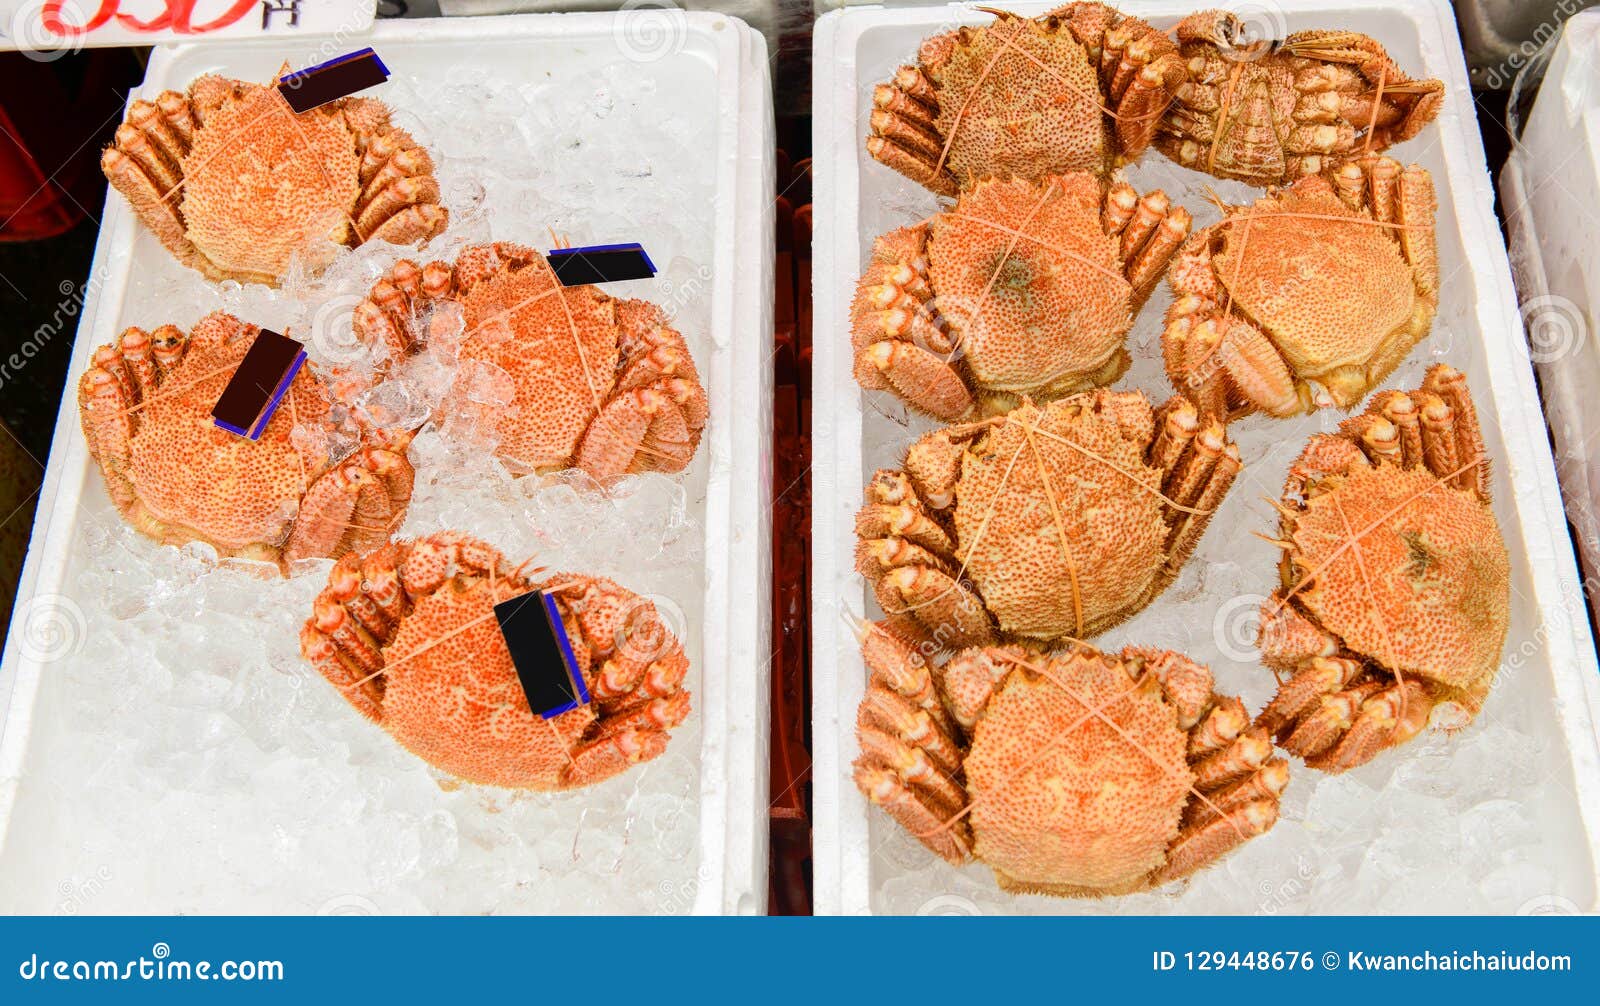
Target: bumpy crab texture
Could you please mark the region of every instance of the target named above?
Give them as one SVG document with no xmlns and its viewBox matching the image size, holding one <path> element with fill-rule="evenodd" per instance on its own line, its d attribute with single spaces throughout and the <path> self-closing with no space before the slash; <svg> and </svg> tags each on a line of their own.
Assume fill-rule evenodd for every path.
<svg viewBox="0 0 1600 1006">
<path fill-rule="evenodd" d="M 863 794 L 939 855 L 957 866 L 974 857 L 991 867 L 1002 889 L 1088 898 L 1155 888 L 1191 874 L 1274 826 L 1289 773 L 1263 727 L 1253 726 L 1240 699 L 1216 695 L 1210 671 L 1177 653 L 1135 647 L 1111 655 L 1080 644 L 1060 653 L 1042 654 L 1017 645 L 964 650 L 942 667 L 930 667 L 911 646 L 880 624 L 862 628 L 862 651 L 871 675 L 857 718 L 861 754 L 854 764 L 854 780 Z"/>
<path fill-rule="evenodd" d="M 444 407 L 494 429 L 498 455 L 520 473 L 579 467 L 597 479 L 647 471 L 678 472 L 691 461 L 708 417 L 708 402 L 686 343 L 658 305 L 642 300 L 616 300 L 592 286 L 562 287 L 544 256 L 530 248 L 505 242 L 466 248 L 454 263 L 401 261 L 375 284 L 354 315 L 357 336 L 400 357 L 415 351 L 432 337 L 460 340 L 453 350 L 460 365 L 456 390 Z M 486 373 L 502 378 L 511 389 L 508 400 L 496 401 L 473 390 Z M 460 324 L 432 324 L 442 310 L 453 315 Z"/>
<path fill-rule="evenodd" d="M 302 653 L 358 711 L 387 730 L 402 746 L 448 774 L 479 784 L 543 790 L 568 789 L 600 782 L 665 752 L 671 730 L 690 714 L 690 694 L 681 687 L 689 665 L 678 639 L 662 624 L 653 603 L 605 578 L 560 574 L 537 580 L 508 565 L 500 553 L 480 540 L 455 532 L 442 532 L 413 541 L 400 541 L 338 561 L 301 634 Z M 546 720 L 531 711 L 494 615 L 494 605 L 541 589 L 553 595 L 592 701 Z"/>
<path fill-rule="evenodd" d="M 1236 449 L 1219 423 L 1202 426 L 1193 405 L 1177 397 L 1155 412 L 1142 393 L 1101 390 L 1038 407 L 1026 405 L 1006 416 L 932 432 L 911 446 L 903 470 L 879 470 L 866 488 L 866 505 L 857 513 L 857 569 L 872 583 L 877 600 L 900 634 L 945 649 L 987 644 L 1003 636 L 1043 641 L 1093 637 L 1142 609 L 1173 581 L 1241 466 Z"/>
<path fill-rule="evenodd" d="M 1246 207 L 1230 207 L 1223 222 L 1195 233 L 1174 258 L 1168 275 L 1174 294 L 1162 340 L 1168 378 L 1208 414 L 1237 415 L 1258 411 L 1287 416 L 1321 407 L 1351 408 L 1388 375 L 1427 334 L 1439 301 L 1439 267 L 1434 225 L 1436 204 L 1431 176 L 1419 167 L 1404 168 L 1389 158 L 1373 157 L 1345 164 L 1325 176 L 1312 176 Z"/>
<path fill-rule="evenodd" d="M 878 239 L 850 309 L 856 378 L 864 388 L 890 390 L 916 408 L 947 421 L 1013 409 L 1024 396 L 1045 400 L 1111 383 L 1125 371 L 1130 361 L 1123 342 L 1135 316 L 1188 233 L 1191 217 L 1159 190 L 1142 197 L 1125 181 L 1104 188 L 1095 176 L 1079 173 L 1039 181 L 985 179 L 961 196 L 953 207 L 920 224 L 891 231 Z"/>
<path fill-rule="evenodd" d="M 1165 108 L 1185 76 L 1175 43 L 1143 22 L 1099 3 L 1072 3 L 1033 20 L 983 7 L 997 18 L 987 26 L 962 28 L 923 41 L 916 66 L 902 66 L 891 81 L 875 88 L 867 149 L 874 158 L 939 194 L 950 195 L 986 176 L 1037 179 L 1053 174 L 1082 171 L 1104 174 L 1119 164 L 1136 158 L 1149 144 Z"/>
<path fill-rule="evenodd" d="M 406 132 L 391 125 L 387 106 L 372 98 L 348 97 L 296 114 L 274 82 L 265 86 L 208 75 L 196 79 L 185 93 L 167 90 L 153 101 L 135 100 L 101 160 L 103 172 L 167 249 L 184 264 L 213 279 L 277 284 L 297 254 L 313 266 L 322 262 L 333 245 L 355 246 L 373 238 L 403 245 L 423 241 L 443 231 L 447 223 L 431 158 Z"/>
<path fill-rule="evenodd" d="M 172 324 L 149 331 L 129 327 L 115 343 L 98 348 L 78 387 L 81 426 L 113 503 L 137 530 L 165 544 L 207 542 L 224 555 L 288 564 L 303 557 L 334 557 L 383 542 L 401 522 L 412 491 L 413 471 L 405 455 L 409 434 L 389 434 L 356 425 L 333 401 L 321 377 L 309 366 L 302 367 L 256 443 L 216 427 L 210 413 L 260 329 L 221 312 L 204 317 L 188 335 Z"/>
<path fill-rule="evenodd" d="M 1238 179 L 1257 185 L 1285 184 L 1323 171 L 1352 156 L 1378 152 L 1416 135 L 1438 115 L 1445 92 L 1441 80 L 1411 80 L 1372 37 L 1349 31 L 1314 30 L 1294 33 L 1282 40 L 1245 40 L 1245 26 L 1234 14 L 1213 10 L 1190 15 L 1175 29 L 1186 74 L 1158 128 L 1154 146 L 1180 164 L 1221 177 Z"/>
<path fill-rule="evenodd" d="M 1420 390 L 1377 394 L 1364 414 L 1345 421 L 1337 435 L 1316 435 L 1289 472 L 1281 508 L 1282 586 L 1263 607 L 1259 641 L 1264 661 L 1283 681 L 1258 722 L 1313 767 L 1338 773 L 1414 736 L 1430 722 L 1449 730 L 1464 726 L 1478 713 L 1490 689 L 1509 624 L 1509 560 L 1489 502 L 1489 470 L 1474 408 L 1463 375 L 1442 364 L 1431 367 Z"/>
</svg>

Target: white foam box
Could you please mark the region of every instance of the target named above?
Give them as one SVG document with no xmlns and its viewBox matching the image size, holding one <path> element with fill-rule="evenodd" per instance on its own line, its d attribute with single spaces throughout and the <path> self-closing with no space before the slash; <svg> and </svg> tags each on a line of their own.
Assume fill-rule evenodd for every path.
<svg viewBox="0 0 1600 1006">
<path fill-rule="evenodd" d="M 228 42 L 156 48 L 137 97 L 151 98 L 207 72 L 266 81 L 285 59 L 298 68 L 371 44 L 396 76 L 373 91 L 434 151 L 453 226 L 431 251 L 489 238 L 544 246 L 551 229 L 580 244 L 641 239 L 662 271 L 653 282 L 613 285 L 608 292 L 663 301 L 688 340 L 710 397 L 711 417 L 695 460 L 683 477 L 653 476 L 614 511 L 533 479 L 491 478 L 482 496 L 423 491 L 401 535 L 452 524 L 484 535 L 518 560 L 536 547 L 541 564 L 607 574 L 655 597 L 690 653 L 694 710 L 662 757 L 597 787 L 552 796 L 453 785 L 368 725 L 299 660 L 293 638 L 325 573 L 268 582 L 132 535 L 111 506 L 80 431 L 74 388 L 94 349 L 129 325 L 188 324 L 217 307 L 320 338 L 346 320 L 365 284 L 319 292 L 331 301 L 306 303 L 256 287 L 213 286 L 175 264 L 111 192 L 88 285 L 62 294 L 82 313 L 0 681 L 0 911 L 29 913 L 480 912 L 762 913 L 766 897 L 767 774 L 768 712 L 773 127 L 765 45 L 758 34 L 724 14 L 650 11 L 648 26 L 623 13 L 391 21 L 358 36 L 277 45 Z M 368 249 L 366 281 L 404 249 Z"/>
<path fill-rule="evenodd" d="M 1499 179 L 1530 358 L 1534 361 L 1555 448 L 1558 474 L 1567 500 L 1567 514 L 1582 554 L 1591 609 L 1600 614 L 1600 592 L 1593 588 L 1600 571 L 1600 454 L 1596 450 L 1596 435 L 1600 433 L 1600 331 L 1595 327 L 1596 306 L 1600 304 L 1600 234 L 1594 225 L 1600 190 L 1600 95 L 1592 70 L 1600 43 L 1600 12 L 1582 11 L 1569 19 L 1550 56 L 1534 105 Z"/>
<path fill-rule="evenodd" d="M 866 676 L 846 616 L 878 613 L 852 563 L 854 515 L 872 470 L 898 464 L 909 441 L 932 425 L 880 393 L 864 394 L 852 380 L 847 307 L 875 235 L 938 211 L 936 199 L 864 152 L 873 87 L 914 57 L 922 38 L 992 18 L 969 5 L 849 8 L 820 18 L 814 40 L 815 161 L 814 655 L 816 907 L 819 912 L 1447 913 L 1590 910 L 1596 906 L 1595 838 L 1600 832 L 1600 760 L 1595 737 L 1600 682 L 1548 443 L 1493 204 L 1453 15 L 1444 0 L 1283 0 L 1232 5 L 1255 32 L 1272 37 L 1309 28 L 1352 29 L 1377 38 L 1409 74 L 1444 80 L 1447 94 L 1437 121 L 1391 154 L 1429 169 L 1438 188 L 1442 299 L 1431 333 L 1385 385 L 1414 388 L 1429 363 L 1444 360 L 1467 373 L 1491 455 L 1494 509 L 1512 558 L 1511 625 L 1494 694 L 1472 726 L 1456 735 L 1429 733 L 1353 772 L 1327 777 L 1296 765 L 1277 828 L 1176 889 L 1095 902 L 1003 895 L 984 866 L 946 867 L 865 800 L 851 783 L 856 711 Z M 1259 710 L 1274 688 L 1254 649 L 1254 611 L 1276 581 L 1276 549 L 1254 536 L 1277 526 L 1267 501 L 1280 493 L 1284 472 L 1311 433 L 1334 428 L 1338 414 L 1277 421 L 1255 416 L 1232 424 L 1246 467 L 1177 582 L 1141 614 L 1094 642 L 1110 650 L 1134 643 L 1178 649 L 1212 666 L 1220 686 Z M 1195 214 L 1197 228 L 1218 219 L 1207 190 L 1232 203 L 1249 202 L 1259 191 L 1179 168 L 1152 151 L 1125 173 L 1140 191 L 1160 186 Z M 1159 363 L 1159 331 L 1170 292 L 1163 283 L 1128 336 L 1134 363 L 1123 382 L 1160 401 L 1172 394 Z M 1117 6 L 1167 30 L 1195 5 L 1127 0 Z M 1006 9 L 1034 15 L 1055 5 L 1019 2 Z"/>
</svg>

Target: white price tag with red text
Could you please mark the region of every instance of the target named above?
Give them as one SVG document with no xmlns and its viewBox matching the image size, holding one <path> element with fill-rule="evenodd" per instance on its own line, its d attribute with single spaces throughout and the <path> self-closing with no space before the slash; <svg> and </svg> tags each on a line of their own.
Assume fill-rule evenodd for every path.
<svg viewBox="0 0 1600 1006">
<path fill-rule="evenodd" d="M 53 52 L 77 50 L 87 46 L 141 45 L 220 38 L 236 39 L 277 36 L 354 35 L 365 32 L 373 22 L 376 0 L 0 0 L 0 50 L 14 49 L 29 52 Z"/>
</svg>

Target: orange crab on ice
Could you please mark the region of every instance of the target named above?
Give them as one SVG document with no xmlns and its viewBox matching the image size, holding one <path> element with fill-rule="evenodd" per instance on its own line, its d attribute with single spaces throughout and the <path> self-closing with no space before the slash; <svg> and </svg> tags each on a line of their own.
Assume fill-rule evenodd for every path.
<svg viewBox="0 0 1600 1006">
<path fill-rule="evenodd" d="M 105 175 L 142 222 L 179 261 L 211 278 L 277 285 L 296 254 L 320 265 L 329 244 L 354 247 L 372 239 L 410 245 L 440 234 L 448 224 L 431 157 L 407 132 L 392 125 L 388 106 L 374 98 L 348 97 L 296 114 L 274 82 L 262 85 L 207 74 L 195 80 L 184 94 L 169 89 L 152 101 L 134 100 L 100 162 Z"/>
<path fill-rule="evenodd" d="M 1472 721 L 1489 695 L 1509 625 L 1509 556 L 1490 504 L 1488 463 L 1475 412 L 1463 375 L 1444 364 L 1431 367 L 1420 389 L 1379 393 L 1364 413 L 1345 421 L 1337 434 L 1314 436 L 1289 471 L 1280 508 L 1281 587 L 1263 606 L 1259 642 L 1264 662 L 1280 676 L 1281 687 L 1258 721 L 1312 767 L 1338 773 L 1412 738 L 1430 723 L 1451 730 Z"/>
<path fill-rule="evenodd" d="M 1275 826 L 1289 771 L 1286 760 L 1276 756 L 1266 728 L 1253 725 L 1240 699 L 1215 693 L 1211 671 L 1176 652 L 1132 647 L 1110 654 L 1080 643 L 1053 654 L 1015 645 L 963 650 L 942 666 L 930 666 L 908 643 L 881 625 L 868 623 L 859 630 L 870 679 L 859 709 L 857 731 L 862 753 L 853 765 L 858 789 L 938 855 L 958 866 L 974 858 L 990 867 L 1004 890 L 1095 898 L 1150 889 L 1186 877 Z"/>
<path fill-rule="evenodd" d="M 602 480 L 633 472 L 680 472 L 692 459 L 708 417 L 708 401 L 687 346 L 662 309 L 649 301 L 615 299 L 592 286 L 563 287 L 543 255 L 528 247 L 503 242 L 466 248 L 453 263 L 400 261 L 374 285 L 353 318 L 359 337 L 400 357 L 413 352 L 430 337 L 424 319 L 447 305 L 460 312 L 462 325 L 457 356 L 463 372 L 502 374 L 512 390 L 507 400 L 490 408 L 457 394 L 445 407 L 469 410 L 497 431 L 499 457 L 520 472 L 541 472 L 577 467 Z"/>
<path fill-rule="evenodd" d="M 689 715 L 691 695 L 682 687 L 689 665 L 679 640 L 664 626 L 653 603 L 606 578 L 563 574 L 536 578 L 479 539 L 457 532 L 441 532 L 412 541 L 397 541 L 337 562 L 300 636 L 302 654 L 361 714 L 379 724 L 403 746 L 442 771 L 477 784 L 541 790 L 571 789 L 602 781 L 665 752 L 671 731 Z M 530 708 L 494 614 L 494 605 L 539 589 L 553 597 L 591 701 L 545 720 Z"/>
<path fill-rule="evenodd" d="M 301 367 L 257 442 L 217 428 L 210 413 L 260 329 L 221 312 L 203 318 L 188 334 L 174 325 L 124 331 L 116 342 L 99 348 L 77 388 L 81 426 L 114 504 L 134 528 L 164 544 L 210 543 L 220 554 L 280 563 L 284 569 L 300 558 L 334 557 L 381 543 L 398 527 L 410 500 L 414 474 L 405 452 L 411 436 L 360 426 L 339 411 L 323 378 L 311 366 Z M 334 446 L 343 438 L 352 452 Z"/>
<path fill-rule="evenodd" d="M 955 205 L 918 224 L 889 232 L 878 239 L 850 309 L 856 380 L 866 389 L 889 390 L 920 410 L 945 421 L 1005 412 L 1025 398 L 1050 399 L 1112 383 L 1131 363 L 1123 342 L 1135 317 L 1188 233 L 1192 218 L 1158 189 L 1142 196 L 1126 181 L 1105 185 L 1092 174 L 1076 173 L 1036 181 L 984 179 L 962 194 Z"/>
<path fill-rule="evenodd" d="M 1186 76 L 1175 43 L 1149 25 L 1100 3 L 1071 3 L 1034 19 L 984 7 L 997 18 L 991 24 L 957 29 L 923 41 L 916 65 L 901 66 L 891 81 L 875 88 L 867 148 L 872 157 L 939 194 L 949 196 L 985 177 L 1037 180 L 1049 175 L 1083 171 L 1103 176 L 1121 163 L 1135 159 L 1149 145 L 1164 109 Z"/>
</svg>

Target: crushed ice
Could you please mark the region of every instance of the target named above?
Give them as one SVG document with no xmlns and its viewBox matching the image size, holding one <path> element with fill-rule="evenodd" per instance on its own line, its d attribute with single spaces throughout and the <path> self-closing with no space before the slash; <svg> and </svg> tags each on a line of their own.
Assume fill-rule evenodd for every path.
<svg viewBox="0 0 1600 1006">
<path fill-rule="evenodd" d="M 1594 873 L 1573 790 L 1572 768 L 1559 734 L 1549 671 L 1527 655 L 1543 653 L 1539 613 L 1524 574 L 1513 573 L 1511 627 L 1495 692 L 1475 722 L 1458 734 L 1429 733 L 1367 766 L 1338 777 L 1313 772 L 1296 762 L 1277 827 L 1186 884 L 1130 897 L 1082 901 L 1005 894 L 982 864 L 955 869 L 937 860 L 883 813 L 869 810 L 868 849 L 846 852 L 870 858 L 871 908 L 879 913 L 1342 913 L 1511 913 L 1548 904 L 1594 904 Z M 1135 643 L 1180 649 L 1214 669 L 1221 691 L 1239 694 L 1255 710 L 1272 697 L 1273 677 L 1255 658 L 1256 606 L 1275 586 L 1277 551 L 1253 534 L 1277 527 L 1267 499 L 1279 496 L 1284 472 L 1310 434 L 1333 431 L 1340 416 L 1329 411 L 1282 422 L 1254 416 L 1230 428 L 1246 466 L 1179 579 L 1148 610 L 1094 642 L 1108 650 Z M 1445 361 L 1467 372 L 1490 446 L 1497 518 L 1514 555 L 1520 543 L 1480 341 L 1503 333 L 1480 334 L 1474 284 L 1451 213 L 1447 187 L 1439 184 L 1443 299 L 1430 336 L 1385 384 L 1415 388 L 1429 364 Z M 864 262 L 876 235 L 936 213 L 939 204 L 925 191 L 863 157 L 860 170 L 860 242 Z M 1197 229 L 1221 218 L 1210 193 L 1230 203 L 1249 203 L 1259 191 L 1185 170 L 1152 154 L 1125 172 L 1140 193 L 1160 188 L 1195 213 Z M 899 465 L 907 440 L 933 427 L 884 393 L 862 396 L 863 472 Z M 1163 283 L 1140 314 L 1128 340 L 1134 363 L 1119 387 L 1140 388 L 1157 404 L 1173 394 L 1161 368 L 1159 335 L 1171 290 Z M 1410 143 L 1394 155 L 1419 161 L 1439 178 L 1444 167 L 1437 147 Z M 844 765 L 856 755 L 852 717 L 839 728 Z M 854 610 L 878 611 L 864 586 Z M 853 655 L 840 664 L 844 674 L 862 673 Z M 860 78 L 869 86 L 878 76 L 864 67 Z"/>
<path fill-rule="evenodd" d="M 0 861 L 0 905 L 10 912 L 690 912 L 699 882 L 699 714 L 677 729 L 665 756 L 601 785 L 570 794 L 524 794 L 463 785 L 439 775 L 361 718 L 299 658 L 297 636 L 330 563 L 303 561 L 289 580 L 199 546 L 161 549 L 123 526 L 91 473 L 64 592 L 83 611 L 84 631 L 73 656 L 51 664 L 34 713 L 27 763 Z M 696 58 L 660 61 L 644 74 L 606 45 L 540 65 L 537 82 L 516 84 L 480 65 L 455 65 L 429 81 L 397 75 L 381 93 L 398 122 L 432 148 L 452 228 L 422 253 L 375 244 L 344 252 L 319 276 L 296 269 L 281 289 L 199 282 L 142 232 L 121 316 L 82 339 L 107 342 L 125 325 L 189 324 L 219 308 L 303 339 L 314 362 L 365 377 L 386 361 L 350 337 L 350 316 L 372 282 L 400 258 L 449 259 L 465 244 L 504 239 L 544 248 L 553 233 L 577 244 L 643 240 L 661 270 L 655 285 L 615 286 L 613 293 L 663 300 L 704 368 L 712 350 L 709 288 L 715 172 L 704 169 L 720 128 L 713 106 L 654 102 L 658 78 L 676 94 L 704 89 L 709 70 Z M 652 599 L 686 646 L 693 667 L 687 686 L 700 697 L 705 452 L 681 479 L 652 475 L 627 479 L 605 495 L 579 475 L 515 478 L 493 459 L 489 417 L 508 405 L 507 376 L 487 366 L 456 373 L 461 314 L 447 305 L 424 320 L 429 346 L 352 403 L 370 423 L 412 430 L 450 394 L 471 406 L 443 429 L 423 428 L 411 447 L 419 477 L 402 536 L 455 527 L 482 536 L 515 560 L 612 577 Z M 335 458 L 354 448 L 336 432 L 296 430 Z M 500 58 L 525 65 L 525 49 Z"/>
</svg>

